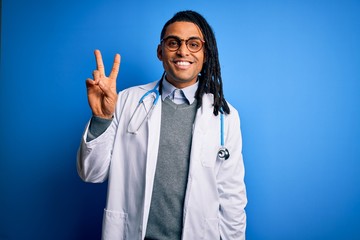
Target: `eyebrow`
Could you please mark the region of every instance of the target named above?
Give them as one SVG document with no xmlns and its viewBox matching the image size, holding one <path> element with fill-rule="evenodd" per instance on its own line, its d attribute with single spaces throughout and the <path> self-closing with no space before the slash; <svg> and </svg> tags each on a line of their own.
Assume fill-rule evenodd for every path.
<svg viewBox="0 0 360 240">
<path fill-rule="evenodd" d="M 193 38 L 198 39 L 205 41 L 199 36 L 191 36 L 187 39 L 183 39 L 180 37 L 176 35 L 167 35 L 169 36 L 164 36 L 163 39 L 170 38 L 171 37 L 176 38 L 182 40 L 195 39 Z"/>
</svg>

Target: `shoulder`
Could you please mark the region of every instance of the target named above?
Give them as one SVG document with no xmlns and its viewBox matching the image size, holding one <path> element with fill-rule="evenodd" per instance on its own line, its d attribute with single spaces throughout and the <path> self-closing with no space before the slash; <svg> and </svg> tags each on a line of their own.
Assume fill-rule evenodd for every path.
<svg viewBox="0 0 360 240">
<path fill-rule="evenodd" d="M 212 93 L 208 93 L 203 95 L 202 100 L 203 105 L 202 106 L 207 109 L 211 109 L 211 111 L 213 110 L 214 100 L 214 95 Z M 227 101 L 226 101 L 230 109 L 230 114 L 226 114 L 228 115 L 228 117 L 232 118 L 232 116 L 237 117 L 239 117 L 238 111 L 237 110 L 232 104 Z"/>
<path fill-rule="evenodd" d="M 117 109 L 122 109 L 127 106 L 132 107 L 137 104 L 139 103 L 139 101 L 142 97 L 147 92 L 153 89 L 156 85 L 157 81 L 155 81 L 150 83 L 131 87 L 121 90 L 118 94 Z"/>
<path fill-rule="evenodd" d="M 120 91 L 119 94 L 125 94 L 141 92 L 146 92 L 154 88 L 156 85 L 158 81 L 154 81 L 146 84 L 133 86 Z"/>
<path fill-rule="evenodd" d="M 238 115 L 239 115 L 238 111 L 232 104 L 227 101 L 226 101 L 229 107 L 230 111 L 230 116 L 231 114 Z"/>
<path fill-rule="evenodd" d="M 122 90 L 118 93 L 120 99 L 121 98 L 127 98 L 130 96 L 135 96 L 133 97 L 141 96 L 147 92 L 153 89 L 156 85 L 158 81 L 154 81 L 146 84 L 133 86 Z"/>
</svg>

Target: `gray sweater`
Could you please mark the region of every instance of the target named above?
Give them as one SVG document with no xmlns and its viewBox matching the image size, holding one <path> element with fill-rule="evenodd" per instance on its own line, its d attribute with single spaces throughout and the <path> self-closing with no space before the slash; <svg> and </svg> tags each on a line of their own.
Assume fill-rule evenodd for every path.
<svg viewBox="0 0 360 240">
<path fill-rule="evenodd" d="M 146 237 L 148 239 L 166 240 L 170 239 L 172 240 L 181 239 L 183 216 L 183 207 L 187 183 L 192 137 L 192 132 L 193 124 L 196 112 L 196 100 L 191 105 L 185 104 L 177 105 L 167 98 L 164 101 L 162 107 L 160 139 L 158 158 L 155 175 L 153 191 L 147 228 Z"/>
</svg>

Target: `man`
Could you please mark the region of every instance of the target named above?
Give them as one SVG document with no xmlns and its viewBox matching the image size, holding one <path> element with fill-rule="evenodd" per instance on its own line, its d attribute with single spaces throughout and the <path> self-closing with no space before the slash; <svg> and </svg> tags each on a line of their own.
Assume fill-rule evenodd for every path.
<svg viewBox="0 0 360 240">
<path fill-rule="evenodd" d="M 242 157 L 242 144 L 238 112 L 224 100 L 216 41 L 212 29 L 201 15 L 192 11 L 177 12 L 164 26 L 157 50 L 158 59 L 163 62 L 164 74 L 159 81 L 126 89 L 117 94 L 116 89 L 116 78 L 119 70 L 120 56 L 116 54 L 110 76 L 106 77 L 100 50 L 95 51 L 97 68 L 93 73 L 93 78 L 86 81 L 89 104 L 93 112 L 93 116 L 85 131 L 78 153 L 78 171 L 81 178 L 89 182 L 102 182 L 108 179 L 108 193 L 103 222 L 103 239 L 191 239 L 245 239 L 246 217 L 244 209 L 247 202 L 244 180 L 244 169 Z"/>
</svg>

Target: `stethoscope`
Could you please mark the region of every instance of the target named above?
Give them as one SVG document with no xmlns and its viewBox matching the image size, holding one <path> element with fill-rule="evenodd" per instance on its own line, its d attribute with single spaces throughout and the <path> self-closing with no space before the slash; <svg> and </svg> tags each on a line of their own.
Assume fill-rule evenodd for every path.
<svg viewBox="0 0 360 240">
<path fill-rule="evenodd" d="M 157 81 L 159 82 L 154 86 L 154 88 L 146 92 L 140 99 L 133 113 L 130 118 L 128 125 L 127 132 L 133 134 L 137 134 L 137 133 L 141 127 L 150 117 L 152 112 L 158 101 L 160 97 L 160 93 L 158 89 L 161 81 Z M 228 150 L 225 146 L 224 125 L 224 115 L 221 111 L 220 114 L 220 147 L 217 155 L 220 160 L 227 160 L 230 156 L 230 154 Z M 153 96 L 154 98 L 152 105 L 148 112 L 146 113 L 144 118 L 140 121 L 140 123 L 137 127 L 133 128 L 132 123 L 134 118 L 138 117 L 137 114 L 140 114 L 139 110 L 140 106 L 149 95 Z"/>
</svg>

